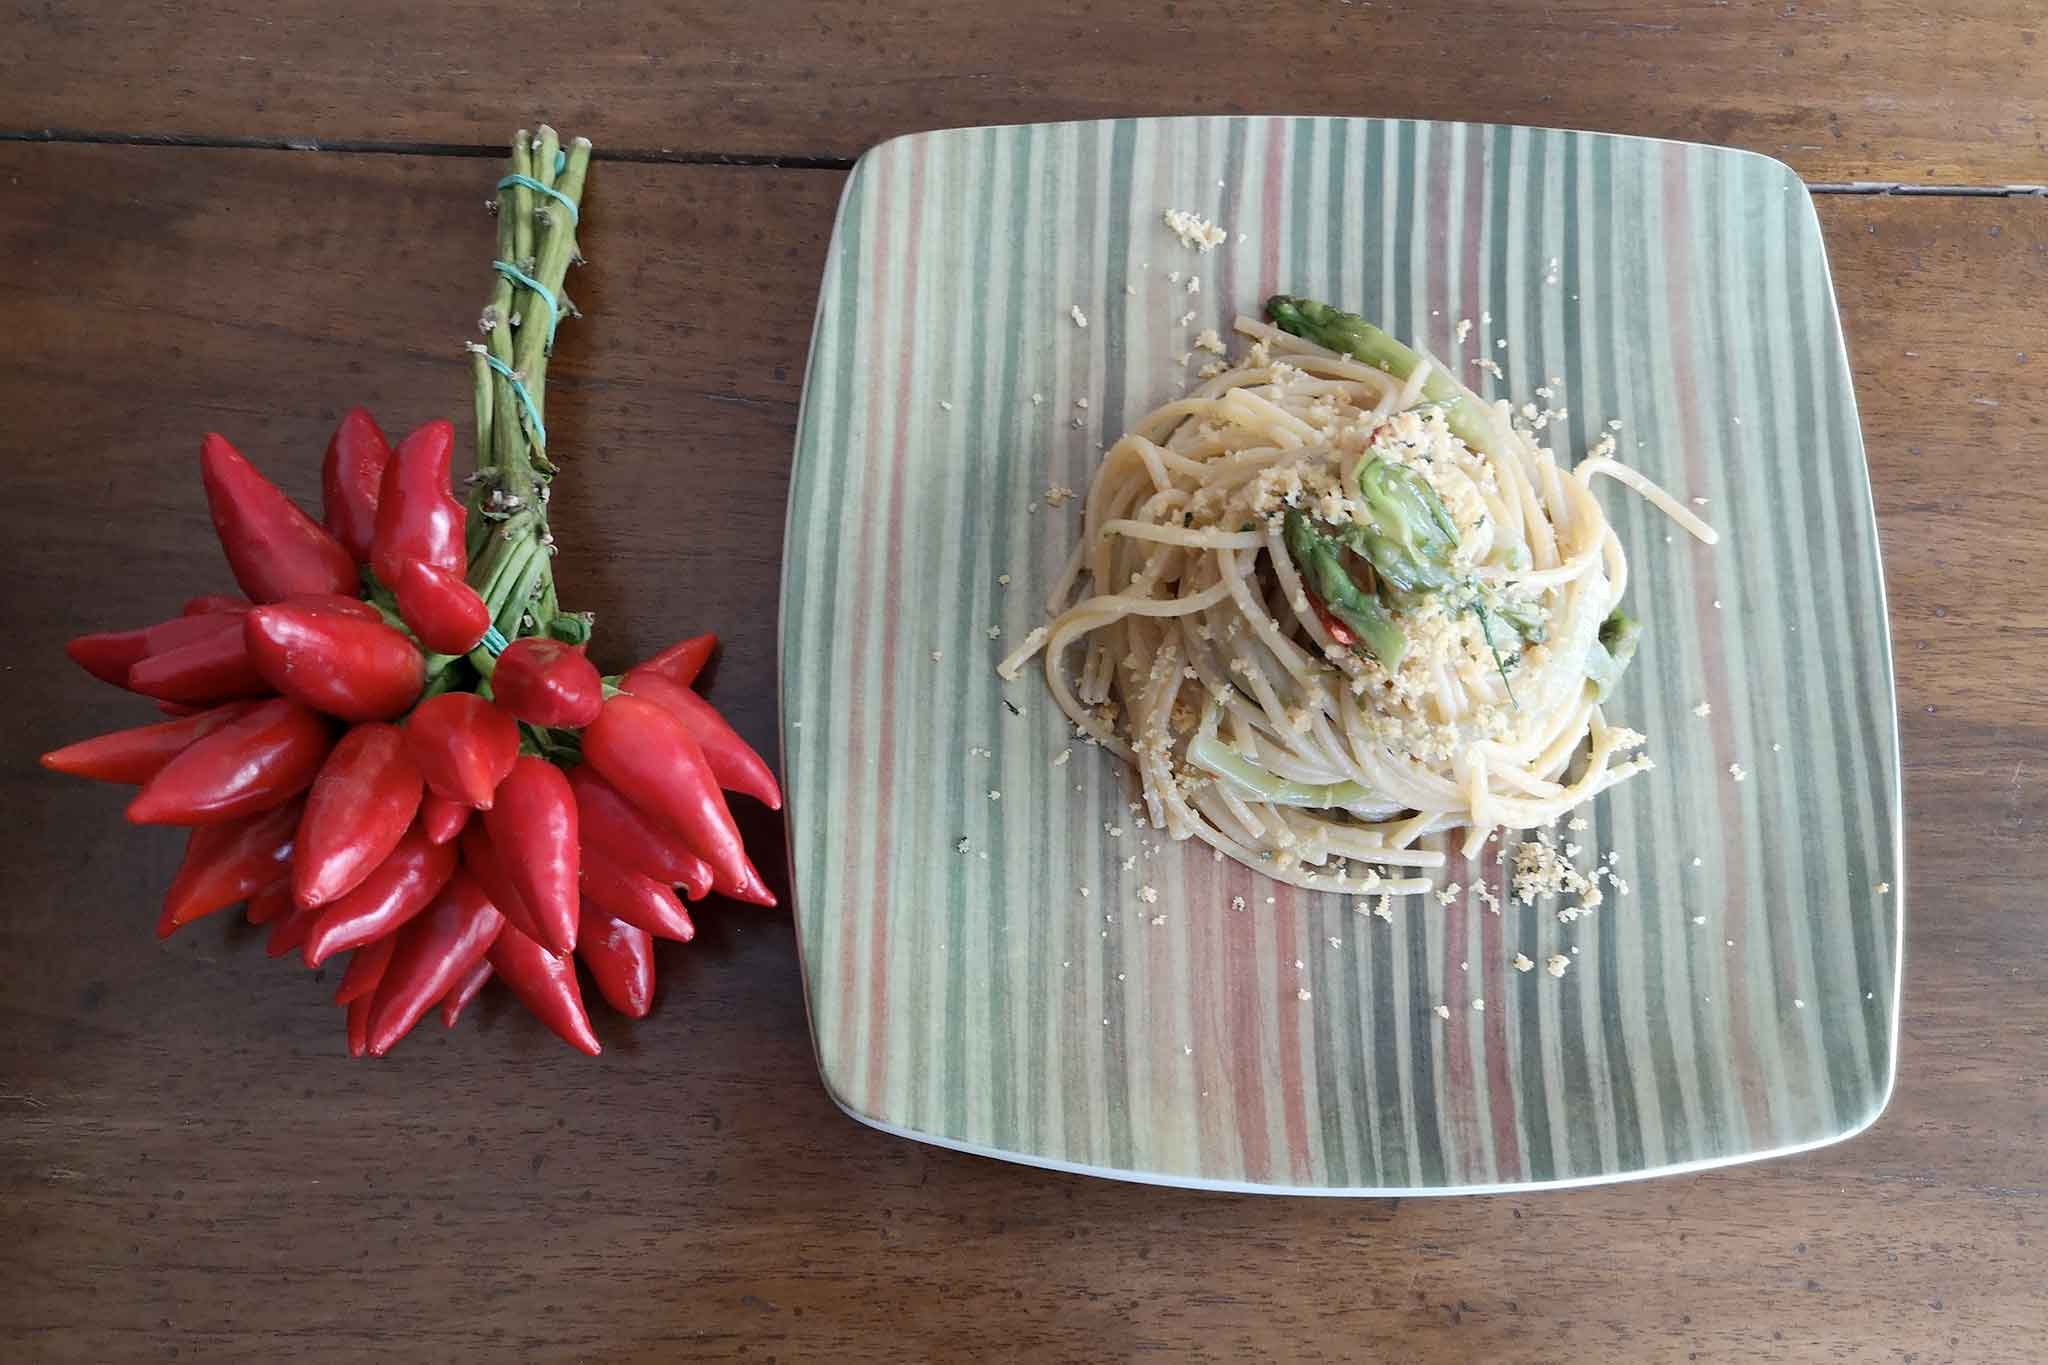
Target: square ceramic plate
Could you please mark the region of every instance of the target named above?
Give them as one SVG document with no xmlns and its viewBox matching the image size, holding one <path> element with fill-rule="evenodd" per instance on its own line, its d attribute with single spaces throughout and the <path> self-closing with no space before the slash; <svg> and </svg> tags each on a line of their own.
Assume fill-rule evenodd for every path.
<svg viewBox="0 0 2048 1365">
<path fill-rule="evenodd" d="M 1820 231 L 1808 193 L 1785 165 L 1754 154 L 1657 141 L 1517 128 L 1337 119 L 1194 118 L 959 130 L 900 138 L 864 155 L 847 185 L 824 279 L 800 423 L 783 581 L 781 687 L 798 925 L 817 1054 L 829 1091 L 852 1116 L 895 1133 L 1008 1159 L 1124 1178 L 1264 1191 L 1408 1195 L 1596 1182 L 1745 1160 L 1840 1140 L 1874 1120 L 1893 1082 L 1903 885 L 1898 762 L 1890 648 L 1867 470 Z M 1648 734 L 1656 768 L 1598 801 L 1582 859 L 1614 850 L 1631 893 L 1566 926 L 1548 902 L 1491 913 L 1473 897 L 1412 901 L 1387 924 L 1340 897 L 1292 890 L 1138 827 L 1124 773 L 1100 750 L 1076 744 L 1035 668 L 1005 687 L 993 664 L 1034 626 L 1081 518 L 1046 490 L 1081 488 L 1126 422 L 1187 386 L 1192 340 L 1278 289 L 1334 301 L 1442 354 L 1497 360 L 1511 395 L 1569 409 L 1559 454 L 1576 459 L 1617 418 L 1623 456 L 1704 508 L 1725 538 L 1709 551 L 1616 485 L 1600 492 L 1630 555 L 1630 600 L 1648 634 L 1608 714 Z M 1162 222 L 1166 209 L 1195 210 L 1228 230 L 1212 252 L 1190 250 Z M 1498 845 L 1443 880 L 1499 889 Z M 1569 957 L 1564 977 L 1511 969 L 1515 954 Z"/>
</svg>

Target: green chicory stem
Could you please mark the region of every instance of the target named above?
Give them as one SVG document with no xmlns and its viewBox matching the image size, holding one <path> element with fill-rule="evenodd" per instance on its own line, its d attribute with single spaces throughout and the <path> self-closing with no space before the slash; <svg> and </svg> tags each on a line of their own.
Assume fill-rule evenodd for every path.
<svg viewBox="0 0 2048 1365">
<path fill-rule="evenodd" d="M 1289 508 L 1285 516 L 1284 539 L 1296 567 L 1330 614 L 1357 634 L 1359 644 L 1390 671 L 1397 667 L 1406 651 L 1406 635 L 1379 599 L 1360 588 L 1343 563 L 1343 543 L 1318 531 L 1301 511 Z"/>
<path fill-rule="evenodd" d="M 1278 805 L 1318 808 L 1335 808 L 1368 803 L 1375 799 L 1361 784 L 1349 781 L 1324 785 L 1300 783 L 1285 779 L 1243 757 L 1212 734 L 1200 733 L 1190 740 L 1186 753 L 1189 762 L 1232 784 L 1249 798 Z"/>
<path fill-rule="evenodd" d="M 1375 456 L 1361 468 L 1358 481 L 1372 520 L 1369 525 L 1346 527 L 1345 541 L 1371 563 L 1376 573 L 1398 592 L 1408 594 L 1443 590 L 1455 581 L 1451 560 L 1457 544 L 1456 526 L 1435 490 L 1414 470 Z"/>
<path fill-rule="evenodd" d="M 1405 344 L 1355 314 L 1343 312 L 1317 300 L 1276 294 L 1266 304 L 1267 319 L 1283 330 L 1316 343 L 1404 381 L 1411 377 L 1422 358 Z M 1471 400 L 1452 377 L 1439 368 L 1433 368 L 1421 387 L 1424 398 L 1441 406 L 1449 429 L 1474 450 L 1492 449 L 1497 441 L 1492 421 L 1481 405 Z"/>
<path fill-rule="evenodd" d="M 1604 701 L 1618 682 L 1635 654 L 1642 628 L 1638 620 L 1617 609 L 1603 621 L 1594 644 L 1589 647 L 1586 664 L 1587 680 L 1595 688 L 1595 701 Z"/>
</svg>

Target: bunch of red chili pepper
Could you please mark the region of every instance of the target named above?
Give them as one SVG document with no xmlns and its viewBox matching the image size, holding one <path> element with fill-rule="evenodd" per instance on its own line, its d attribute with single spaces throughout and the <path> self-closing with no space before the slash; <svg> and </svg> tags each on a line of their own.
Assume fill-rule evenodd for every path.
<svg viewBox="0 0 2048 1365">
<path fill-rule="evenodd" d="M 204 438 L 200 465 L 212 518 L 242 596 L 202 595 L 169 622 L 73 640 L 70 656 L 94 676 L 154 699 L 171 719 L 77 743 L 42 757 L 52 770 L 141 788 L 126 810 L 131 822 L 190 827 L 187 849 L 158 918 L 159 936 L 241 902 L 251 923 L 268 924 L 271 957 L 299 950 L 310 967 L 349 952 L 339 991 L 351 1053 L 383 1055 L 437 1002 L 448 1025 L 493 975 L 571 1046 L 598 1053 L 572 959 L 580 957 L 607 1003 L 636 1019 L 652 1005 L 654 937 L 688 942 L 695 930 L 676 888 L 773 906 L 775 900 L 744 850 L 725 792 L 781 806 L 773 772 L 692 687 L 716 643 L 707 633 L 680 642 L 617 678 L 603 678 L 586 656 L 590 618 L 558 609 L 553 585 L 543 384 L 556 316 L 573 311 L 561 287 L 571 261 L 590 144 L 519 133 L 498 198 L 498 287 L 480 322 L 487 344 L 474 347 L 479 464 L 465 504 L 450 487 L 455 428 L 429 421 L 392 447 L 366 410 L 348 412 L 325 452 L 323 521 L 314 521 L 217 434 Z"/>
</svg>

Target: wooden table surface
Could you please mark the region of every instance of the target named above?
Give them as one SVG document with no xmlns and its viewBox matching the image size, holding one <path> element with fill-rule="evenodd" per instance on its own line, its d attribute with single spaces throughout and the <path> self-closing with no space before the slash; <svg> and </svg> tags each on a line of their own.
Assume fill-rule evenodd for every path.
<svg viewBox="0 0 2048 1365">
<path fill-rule="evenodd" d="M 2039 488 L 2048 457 L 2037 376 L 2048 361 L 2048 200 L 2002 188 L 2048 180 L 2048 50 L 2037 7 L 2014 0 L 1697 5 L 1623 0 L 1056 4 L 358 5 L 284 1 L 159 7 L 48 3 L 16 7 L 0 93 L 0 411 L 7 414 L 0 791 L 15 842 L 0 887 L 0 1359 L 78 1361 L 859 1359 L 2040 1360 L 2048 1335 L 2048 842 L 2048 546 Z M 1817 185 L 1892 181 L 1940 192 L 1819 198 L 1856 373 L 1892 595 L 1913 886 L 1899 1085 L 1869 1134 L 1806 1156 L 1698 1176 L 1537 1197 L 1361 1202 L 1236 1197 L 1095 1182 L 933 1150 L 864 1129 L 835 1111 L 816 1081 L 787 917 L 711 909 L 697 944 L 663 947 L 657 1012 L 586 1061 L 500 1003 L 451 1034 L 428 1029 L 381 1066 L 347 1059 L 328 981 L 265 959 L 259 936 L 222 915 L 159 945 L 150 930 L 180 840 L 122 825 L 119 792 L 41 774 L 35 753 L 137 719 L 137 706 L 64 663 L 68 635 L 166 616 L 187 593 L 228 586 L 194 475 L 197 435 L 218 427 L 310 500 L 322 444 L 344 406 L 365 401 L 393 428 L 468 409 L 459 342 L 480 306 L 492 164 L 473 155 L 539 114 L 622 155 L 595 168 L 575 322 L 552 374 L 550 424 L 574 455 L 556 509 L 565 596 L 598 612 L 609 664 L 708 625 L 727 642 L 710 691 L 752 741 L 771 747 L 782 507 L 816 283 L 848 157 L 904 129 L 1073 116 L 1241 110 L 1410 115 L 1569 125 L 1729 142 L 1781 156 Z"/>
</svg>

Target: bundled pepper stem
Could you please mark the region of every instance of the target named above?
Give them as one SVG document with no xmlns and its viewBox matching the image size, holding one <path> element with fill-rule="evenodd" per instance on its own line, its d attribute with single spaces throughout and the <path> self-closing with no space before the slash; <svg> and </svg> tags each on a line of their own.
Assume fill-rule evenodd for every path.
<svg viewBox="0 0 2048 1365">
<path fill-rule="evenodd" d="M 533 633 L 580 640 L 588 636 L 588 621 L 559 613 L 552 575 L 552 539 L 547 524 L 546 489 L 555 468 L 545 448 L 545 376 L 555 323 L 574 310 L 562 288 L 569 264 L 577 258 L 575 212 L 586 179 L 591 145 L 579 137 L 563 148 L 554 129 L 543 125 L 536 136 L 521 129 L 511 146 L 509 183 L 498 190 L 497 282 L 481 321 L 485 344 L 472 347 L 478 432 L 477 473 L 470 494 L 472 541 L 469 578 L 491 612 L 495 628 L 507 641 Z M 481 648 L 471 656 L 481 674 L 489 677 L 491 656 Z"/>
</svg>

